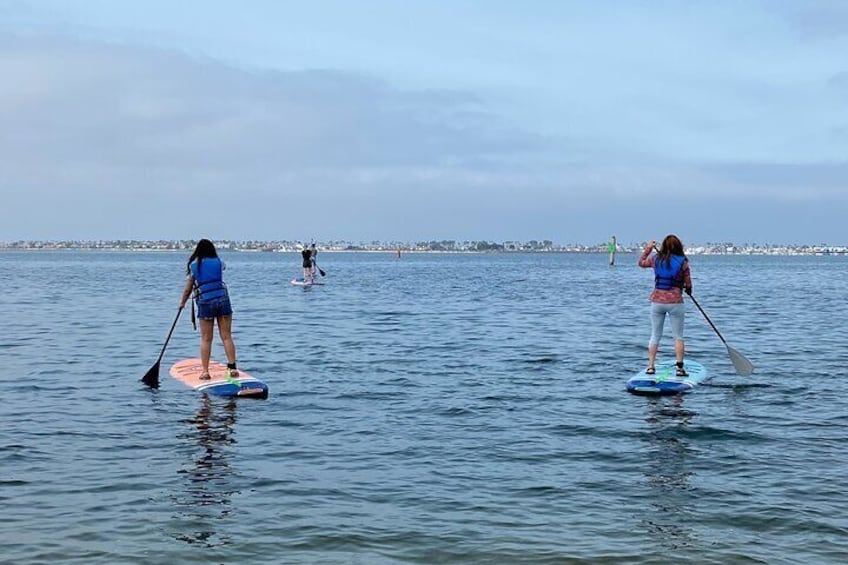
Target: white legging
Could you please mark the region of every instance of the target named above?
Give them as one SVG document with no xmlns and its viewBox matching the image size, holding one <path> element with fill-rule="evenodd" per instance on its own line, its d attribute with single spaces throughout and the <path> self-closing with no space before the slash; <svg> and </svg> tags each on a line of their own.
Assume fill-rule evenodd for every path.
<svg viewBox="0 0 848 565">
<path fill-rule="evenodd" d="M 684 324 L 685 307 L 684 303 L 662 304 L 664 303 L 651 303 L 651 310 L 652 332 L 649 344 L 652 346 L 658 345 L 663 334 L 663 330 L 666 314 L 670 318 L 672 335 L 675 340 L 683 340 Z"/>
</svg>

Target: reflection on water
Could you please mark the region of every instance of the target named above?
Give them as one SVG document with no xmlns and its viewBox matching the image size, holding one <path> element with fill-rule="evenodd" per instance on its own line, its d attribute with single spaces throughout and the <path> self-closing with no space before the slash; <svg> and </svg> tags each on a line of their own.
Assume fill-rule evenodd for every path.
<svg viewBox="0 0 848 565">
<path fill-rule="evenodd" d="M 646 420 L 647 427 L 644 437 L 648 447 L 647 453 L 646 482 L 651 498 L 651 511 L 642 519 L 642 524 L 650 535 L 664 548 L 670 550 L 693 546 L 694 542 L 692 529 L 686 525 L 691 522 L 694 494 L 690 481 L 695 453 L 686 440 L 686 431 L 696 413 L 684 407 L 685 397 L 678 395 L 648 400 Z"/>
<path fill-rule="evenodd" d="M 177 437 L 187 444 L 189 456 L 187 464 L 178 472 L 186 476 L 185 494 L 176 500 L 179 511 L 177 518 L 185 526 L 176 538 L 191 544 L 202 544 L 209 547 L 229 544 L 230 540 L 221 521 L 232 512 L 231 497 L 239 492 L 233 486 L 233 472 L 230 466 L 229 446 L 237 442 L 233 437 L 233 430 L 236 420 L 236 399 L 212 399 L 204 393 L 200 400 L 200 406 L 195 416 L 185 421 L 187 425 Z"/>
</svg>

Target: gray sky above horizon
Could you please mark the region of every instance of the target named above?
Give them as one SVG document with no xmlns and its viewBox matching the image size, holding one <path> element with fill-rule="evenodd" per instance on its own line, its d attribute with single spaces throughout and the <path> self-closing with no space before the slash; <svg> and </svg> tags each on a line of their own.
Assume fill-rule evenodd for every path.
<svg viewBox="0 0 848 565">
<path fill-rule="evenodd" d="M 846 2 L 768 0 L 744 2 L 554 1 L 509 2 L 498 0 L 247 2 L 199 1 L 129 3 L 88 0 L 0 0 L 0 186 L 3 214 L 0 239 L 145 239 L 174 238 L 331 240 L 550 239 L 559 242 L 595 243 L 615 235 L 624 244 L 676 233 L 686 242 L 847 243 L 843 219 L 848 209 L 848 9 Z"/>
</svg>

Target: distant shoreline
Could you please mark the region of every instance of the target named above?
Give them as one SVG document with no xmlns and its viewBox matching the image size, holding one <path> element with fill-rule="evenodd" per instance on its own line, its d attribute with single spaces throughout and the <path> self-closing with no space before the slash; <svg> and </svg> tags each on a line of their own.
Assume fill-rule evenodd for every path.
<svg viewBox="0 0 848 565">
<path fill-rule="evenodd" d="M 515 242 L 495 243 L 479 241 L 469 242 L 448 241 L 423 243 L 387 243 L 357 244 L 346 242 L 315 243 L 320 251 L 337 253 L 446 254 L 587 253 L 608 255 L 607 243 L 592 245 L 558 245 L 548 241 L 540 242 L 533 240 L 529 242 Z M 185 253 L 194 249 L 195 242 L 187 240 L 171 241 L 152 241 L 101 240 L 97 241 L 21 241 L 0 243 L 0 251 L 27 252 L 63 251 L 106 252 L 164 252 Z M 687 255 L 754 255 L 777 256 L 848 256 L 848 245 L 736 245 L 728 243 L 715 244 L 710 243 L 686 246 Z M 215 243 L 218 249 L 225 252 L 260 253 L 296 253 L 303 249 L 303 243 L 286 241 L 253 241 L 241 242 L 224 240 Z M 626 254 L 641 253 L 642 245 L 618 245 L 617 253 Z"/>
</svg>

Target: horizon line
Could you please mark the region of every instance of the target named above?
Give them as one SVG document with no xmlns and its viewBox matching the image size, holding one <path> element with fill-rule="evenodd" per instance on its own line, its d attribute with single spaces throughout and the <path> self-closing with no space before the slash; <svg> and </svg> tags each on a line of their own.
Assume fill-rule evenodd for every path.
<svg viewBox="0 0 848 565">
<path fill-rule="evenodd" d="M 494 248 L 511 246 L 509 250 L 550 250 L 566 248 L 590 248 L 603 247 L 606 251 L 611 239 L 589 243 L 577 242 L 558 243 L 550 239 L 530 239 L 526 240 L 508 239 L 501 240 L 477 239 L 420 239 L 413 241 L 389 240 L 360 240 L 334 239 L 323 241 L 292 239 L 229 239 L 223 238 L 215 240 L 216 246 L 232 247 L 234 245 L 247 248 L 258 247 L 300 247 L 313 244 L 320 247 L 359 247 L 364 248 L 414 250 L 430 246 L 436 246 L 443 250 L 457 247 L 461 248 L 475 245 Z M 179 249 L 197 244 L 198 238 L 153 239 L 91 238 L 87 239 L 73 238 L 69 239 L 20 239 L 0 242 L 0 249 L 28 248 L 40 246 L 110 247 L 137 246 L 141 247 L 162 246 L 175 246 Z M 811 248 L 848 250 L 848 244 L 820 242 L 816 243 L 785 243 L 772 242 L 764 243 L 748 242 L 738 243 L 731 241 L 707 241 L 683 245 L 687 249 L 709 247 L 713 248 L 720 247 L 747 249 L 768 249 L 778 248 L 807 249 Z M 647 242 L 630 242 L 626 243 L 616 240 L 617 251 L 643 247 Z"/>
</svg>

